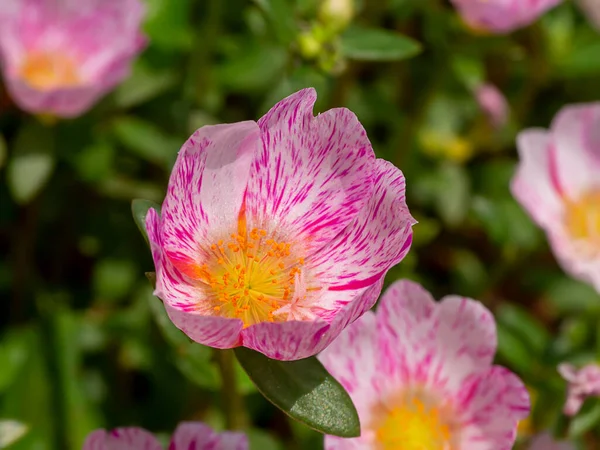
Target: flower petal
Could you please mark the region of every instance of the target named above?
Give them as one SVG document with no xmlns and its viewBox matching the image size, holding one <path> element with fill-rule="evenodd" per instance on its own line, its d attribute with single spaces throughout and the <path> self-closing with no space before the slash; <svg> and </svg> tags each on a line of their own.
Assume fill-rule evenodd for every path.
<svg viewBox="0 0 600 450">
<path fill-rule="evenodd" d="M 356 215 L 363 207 L 373 190 L 372 169 L 375 157 L 365 131 L 352 111 L 343 108 L 333 109 L 314 117 L 312 110 L 317 95 L 313 88 L 302 90 L 279 102 L 258 122 L 262 133 L 264 148 L 254 161 L 252 175 L 249 183 L 246 204 L 250 216 L 257 228 L 285 230 L 291 236 L 304 242 L 307 255 L 331 241 Z"/>
<path fill-rule="evenodd" d="M 564 187 L 566 195 L 575 200 L 593 186 L 600 187 L 598 175 L 600 168 L 600 102 L 569 106 L 562 109 L 557 115 L 552 124 L 552 134 L 556 148 L 556 160 L 558 176 L 560 183 Z"/>
<path fill-rule="evenodd" d="M 575 445 L 570 442 L 562 441 L 555 441 L 551 434 L 549 432 L 545 432 L 537 435 L 533 440 L 530 445 L 529 450 L 576 450 Z"/>
<path fill-rule="evenodd" d="M 360 438 L 351 438 L 351 439 L 336 437 L 337 436 L 326 435 L 324 441 L 324 450 L 372 450 L 373 448 L 372 443 L 366 442 Z"/>
<path fill-rule="evenodd" d="M 229 432 L 218 434 L 212 430 L 209 426 L 199 422 L 181 422 L 177 428 L 172 438 L 169 450 L 248 450 L 248 444 L 247 438 L 243 433 Z"/>
<path fill-rule="evenodd" d="M 350 290 L 359 289 L 372 284 L 379 279 L 394 265 L 401 261 L 409 250 L 412 240 L 412 226 L 415 222 L 408 210 L 405 200 L 405 182 L 402 172 L 386 160 L 377 159 L 375 163 L 375 189 L 369 201 L 350 224 L 328 245 L 307 260 L 307 268 L 316 274 L 316 278 L 334 290 Z"/>
<path fill-rule="evenodd" d="M 563 189 L 558 180 L 556 170 L 556 162 L 554 158 L 555 151 L 550 140 L 551 136 L 544 130 L 538 129 L 530 129 L 522 132 L 518 135 L 517 144 L 520 160 L 516 173 L 511 183 L 511 190 L 514 196 L 523 206 L 538 224 L 544 227 L 550 227 L 559 218 L 563 208 L 561 196 Z"/>
<path fill-rule="evenodd" d="M 141 428 L 133 427 L 127 428 L 117 428 L 108 432 L 105 430 L 97 430 L 88 435 L 83 445 L 82 450 L 113 450 L 117 449 L 122 450 L 163 450 L 160 442 L 151 433 Z"/>
<path fill-rule="evenodd" d="M 457 405 L 460 411 L 464 411 L 461 417 L 461 443 L 459 447 L 471 450 L 508 450 L 512 449 L 516 435 L 518 421 L 527 417 L 530 409 L 529 395 L 524 385 L 518 377 L 505 368 L 495 365 L 491 370 L 473 376 L 466 380 L 461 389 L 457 398 Z"/>
<path fill-rule="evenodd" d="M 242 338 L 244 346 L 258 351 L 273 359 L 282 360 L 295 360 L 313 356 L 321 351 L 334 341 L 345 328 L 372 307 L 381 291 L 383 280 L 379 280 L 372 286 L 356 293 L 352 301 L 348 301 L 337 313 L 330 323 L 320 319 L 312 321 L 292 321 L 275 323 L 265 322 L 250 326 L 242 331 Z"/>
<path fill-rule="evenodd" d="M 239 213 L 242 205 L 250 170 L 251 161 L 260 144 L 260 135 L 256 123 L 249 121 L 236 123 L 202 127 L 194 133 L 182 147 L 172 173 L 167 194 L 162 207 L 162 243 L 166 255 L 177 268 L 187 274 L 184 267 L 197 266 L 200 262 L 200 245 L 213 238 L 212 233 L 229 233 L 236 230 Z"/>
</svg>

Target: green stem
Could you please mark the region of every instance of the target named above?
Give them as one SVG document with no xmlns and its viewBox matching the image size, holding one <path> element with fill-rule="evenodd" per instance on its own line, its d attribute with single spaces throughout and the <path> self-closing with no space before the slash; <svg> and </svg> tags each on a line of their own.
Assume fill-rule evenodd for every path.
<svg viewBox="0 0 600 450">
<path fill-rule="evenodd" d="M 221 388 L 221 394 L 227 429 L 242 429 L 246 427 L 248 423 L 242 397 L 237 389 L 235 369 L 234 352 L 230 349 L 224 350 L 214 349 L 214 358 L 218 366 L 221 376 L 222 387 Z"/>
</svg>

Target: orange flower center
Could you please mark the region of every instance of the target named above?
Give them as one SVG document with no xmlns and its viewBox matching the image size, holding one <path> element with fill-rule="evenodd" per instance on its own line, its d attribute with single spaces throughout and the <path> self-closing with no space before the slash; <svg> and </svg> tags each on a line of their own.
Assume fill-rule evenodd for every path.
<svg viewBox="0 0 600 450">
<path fill-rule="evenodd" d="M 375 437 L 379 450 L 451 450 L 457 448 L 452 445 L 453 437 L 453 427 L 447 419 L 447 414 L 442 409 L 435 406 L 417 396 L 413 395 L 403 399 L 398 406 L 385 412 L 380 418 L 381 425 L 375 431 Z"/>
<path fill-rule="evenodd" d="M 59 53 L 43 52 L 33 52 L 26 57 L 20 68 L 20 78 L 29 85 L 34 88 L 43 91 L 47 91 L 62 88 L 73 87 L 81 84 L 81 80 L 75 62 L 69 57 Z"/>
<path fill-rule="evenodd" d="M 583 242 L 587 250 L 592 252 L 592 254 L 596 254 L 600 253 L 600 190 L 594 190 L 587 193 L 574 202 L 567 200 L 566 209 L 565 224 L 569 234 L 574 240 Z"/>
<path fill-rule="evenodd" d="M 305 287 L 304 258 L 296 256 L 293 251 L 294 244 L 270 238 L 265 230 L 254 228 L 247 234 L 244 225 L 238 234 L 231 234 L 228 240 L 221 240 L 211 245 L 206 263 L 200 267 L 200 278 L 208 285 L 207 294 L 216 315 L 241 319 L 246 327 L 250 325 L 266 321 L 284 321 L 288 319 L 289 304 L 296 303 L 301 304 L 306 297 L 306 290 L 315 290 Z"/>
</svg>

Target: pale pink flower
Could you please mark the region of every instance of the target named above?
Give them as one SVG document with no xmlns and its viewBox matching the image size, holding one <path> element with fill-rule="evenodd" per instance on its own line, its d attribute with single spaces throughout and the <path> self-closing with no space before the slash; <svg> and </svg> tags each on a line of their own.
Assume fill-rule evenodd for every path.
<svg viewBox="0 0 600 450">
<path fill-rule="evenodd" d="M 1 0 L 0 13 L 0 57 L 5 84 L 14 101 L 23 109 L 29 112 L 66 117 L 78 116 L 87 110 L 103 95 L 128 76 L 132 59 L 143 49 L 146 41 L 139 30 L 144 13 L 144 7 L 140 0 Z"/>
<path fill-rule="evenodd" d="M 536 436 L 532 441 L 530 445 L 529 450 L 575 450 L 575 447 L 572 443 L 564 441 L 555 441 L 550 433 L 543 433 Z"/>
<path fill-rule="evenodd" d="M 480 29 L 495 33 L 507 33 L 519 28 L 524 27 L 532 23 L 541 15 L 548 10 L 560 3 L 563 0 L 451 0 L 466 23 L 476 29 Z"/>
<path fill-rule="evenodd" d="M 248 442 L 245 434 L 238 432 L 230 432 L 216 433 L 208 426 L 199 422 L 183 422 L 176 428 L 167 450 L 248 450 Z M 113 429 L 109 431 L 102 429 L 94 431 L 88 435 L 83 446 L 82 450 L 164 450 L 162 446 L 153 434 L 141 428 L 135 427 Z"/>
<path fill-rule="evenodd" d="M 599 30 L 600 30 L 600 0 L 578 0 L 579 5 L 588 18 L 591 24 Z"/>
<path fill-rule="evenodd" d="M 567 363 L 563 363 L 558 366 L 558 371 L 568 383 L 568 388 L 567 399 L 563 411 L 565 415 L 572 416 L 577 414 L 587 397 L 600 397 L 600 365 L 594 364 L 589 364 L 578 370 L 575 366 Z"/>
<path fill-rule="evenodd" d="M 385 273 L 405 256 L 411 244 L 413 220 L 405 203 L 405 182 L 401 171 L 387 161 L 376 159 L 365 131 L 354 114 L 345 108 L 333 109 L 314 117 L 312 111 L 316 96 L 314 89 L 304 89 L 279 102 L 261 120 L 202 127 L 182 147 L 173 170 L 161 212 L 150 210 L 145 220 L 156 268 L 156 295 L 161 298 L 172 321 L 192 339 L 205 345 L 220 348 L 247 346 L 275 359 L 290 360 L 305 358 L 321 351 L 349 324 L 373 306 L 380 292 Z"/>
<path fill-rule="evenodd" d="M 343 332 L 319 357 L 326 368 L 348 391 L 357 409 L 361 424 L 361 437 L 349 439 L 326 435 L 325 450 L 414 449 L 474 450 L 510 450 L 516 438 L 518 421 L 528 416 L 530 405 L 528 392 L 519 378 L 508 370 L 492 364 L 497 340 L 494 317 L 482 304 L 473 300 L 456 296 L 447 296 L 438 303 L 418 284 L 404 279 L 391 285 L 383 296 L 375 313 L 369 311 Z"/>
<path fill-rule="evenodd" d="M 509 112 L 509 107 L 505 97 L 497 87 L 491 84 L 487 83 L 479 86 L 475 89 L 475 97 L 481 109 L 488 117 L 492 125 L 496 128 L 500 128 L 507 124 Z"/>
<path fill-rule="evenodd" d="M 565 107 L 559 112 L 548 131 L 543 129 L 531 129 L 521 132 L 517 140 L 520 162 L 511 184 L 512 193 L 533 218 L 545 231 L 555 255 L 565 271 L 577 278 L 590 283 L 600 292 L 600 102 Z"/>
</svg>

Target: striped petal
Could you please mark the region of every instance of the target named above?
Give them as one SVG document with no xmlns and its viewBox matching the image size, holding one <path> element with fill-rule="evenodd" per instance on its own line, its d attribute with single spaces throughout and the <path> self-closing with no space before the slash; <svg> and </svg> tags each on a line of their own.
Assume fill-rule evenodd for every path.
<svg viewBox="0 0 600 450">
<path fill-rule="evenodd" d="M 117 428 L 110 431 L 102 430 L 97 430 L 88 435 L 83 445 L 82 450 L 163 450 L 160 443 L 151 433 L 141 428 L 132 427 L 128 428 Z"/>
<path fill-rule="evenodd" d="M 248 450 L 248 442 L 245 434 L 234 432 L 216 433 L 208 426 L 199 422 L 183 422 L 176 428 L 168 450 Z"/>
<path fill-rule="evenodd" d="M 254 160 L 246 201 L 247 209 L 255 227 L 270 230 L 275 227 L 304 242 L 307 254 L 324 246 L 349 224 L 366 203 L 373 190 L 373 165 L 375 157 L 365 131 L 354 114 L 345 108 L 333 109 L 314 117 L 312 111 L 316 96 L 314 89 L 304 89 L 279 102 L 258 122 L 262 133 L 264 147 Z"/>
<path fill-rule="evenodd" d="M 409 250 L 412 240 L 412 226 L 415 222 L 408 210 L 405 200 L 405 182 L 402 172 L 386 160 L 377 159 L 375 163 L 376 175 L 374 192 L 366 205 L 349 225 L 328 245 L 307 260 L 307 265 L 316 275 L 318 279 L 332 290 L 338 291 L 359 289 L 370 285 L 381 278 L 389 268 L 402 260 Z"/>
</svg>

